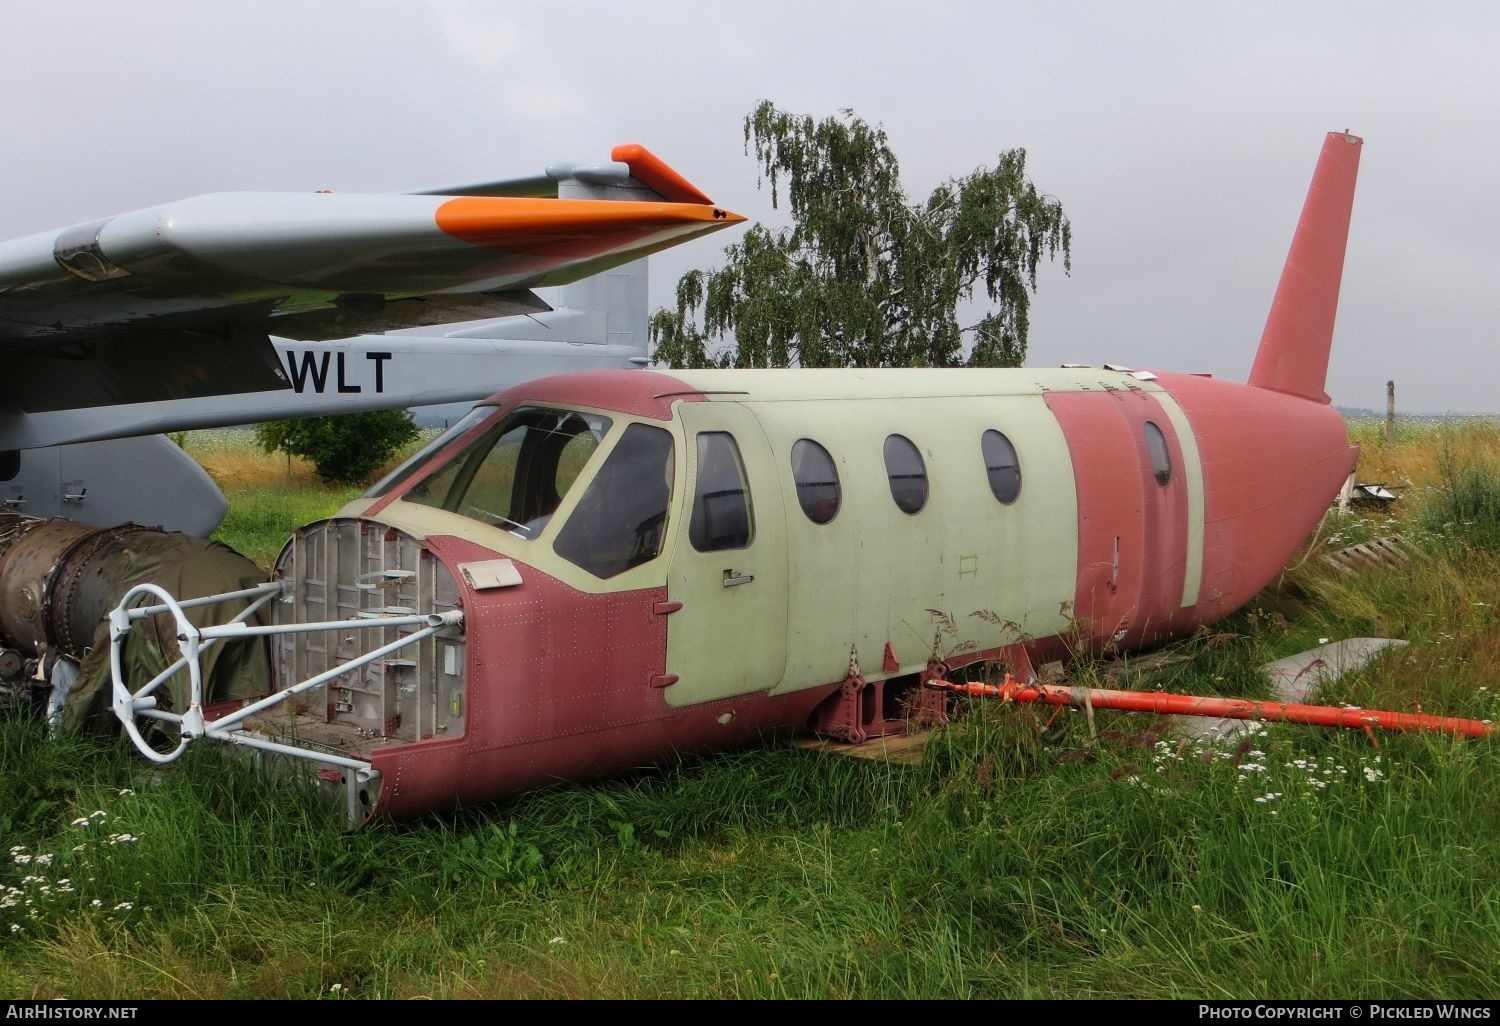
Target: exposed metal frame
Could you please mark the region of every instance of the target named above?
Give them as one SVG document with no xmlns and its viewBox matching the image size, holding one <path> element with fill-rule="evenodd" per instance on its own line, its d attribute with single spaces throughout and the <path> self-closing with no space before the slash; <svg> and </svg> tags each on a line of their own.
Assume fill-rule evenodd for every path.
<svg viewBox="0 0 1500 1026">
<path fill-rule="evenodd" d="M 112 708 L 136 748 L 150 761 L 163 765 L 177 760 L 193 741 L 203 738 L 349 770 L 344 775 L 351 822 L 358 819 L 358 789 L 379 776 L 370 762 L 272 741 L 244 729 L 243 723 L 251 717 L 330 680 L 463 622 L 463 610 L 409 615 L 367 615 L 356 619 L 253 626 L 245 622 L 285 589 L 281 582 L 271 582 L 257 587 L 180 601 L 156 584 L 144 583 L 130 588 L 110 614 Z M 203 709 L 201 653 L 221 640 L 306 632 L 381 629 L 417 625 L 420 629 L 217 718 L 208 720 Z M 123 645 L 135 622 L 169 612 L 175 620 L 180 657 L 143 686 L 132 691 L 124 676 Z M 153 691 L 186 667 L 191 685 L 189 708 L 180 714 L 158 709 Z M 238 599 L 251 600 L 245 609 L 228 623 L 199 628 L 188 621 L 185 609 Z M 141 734 L 136 718 L 152 719 L 176 725 L 180 736 L 175 750 L 159 752 Z M 155 596 L 160 603 L 132 608 L 133 602 L 143 595 Z"/>
</svg>

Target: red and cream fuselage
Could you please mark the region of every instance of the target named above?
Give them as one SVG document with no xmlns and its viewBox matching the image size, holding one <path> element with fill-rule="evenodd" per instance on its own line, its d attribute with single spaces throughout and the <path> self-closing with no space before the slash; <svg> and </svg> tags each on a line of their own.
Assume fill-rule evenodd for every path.
<svg viewBox="0 0 1500 1026">
<path fill-rule="evenodd" d="M 1020 646 L 1049 659 L 1068 641 L 1127 649 L 1156 644 L 1237 610 L 1280 572 L 1326 511 L 1355 463 L 1342 420 L 1328 405 L 1204 377 L 1070 369 L 1049 371 L 605 372 L 544 379 L 494 398 L 487 417 L 409 470 L 383 495 L 357 501 L 337 519 L 303 529 L 298 539 L 338 531 L 408 537 L 451 578 L 464 613 L 462 700 L 446 700 L 450 724 L 404 743 L 372 742 L 365 753 L 385 782 L 378 807 L 395 816 L 643 765 L 672 755 L 739 744 L 773 730 L 825 727 L 848 738 L 884 733 L 893 710 L 878 681 L 908 682 Z M 407 500 L 406 493 L 515 417 L 539 410 L 586 414 L 611 423 L 546 526 L 533 536 L 465 512 Z M 603 474 L 631 427 L 663 433 L 666 515 L 650 556 L 617 572 L 560 555 L 556 543 Z M 733 438 L 748 515 L 726 538 L 704 540 L 692 524 L 718 480 L 699 457 L 704 434 Z M 837 472 L 837 510 L 822 523 L 807 512 L 791 450 L 804 438 L 826 449 Z M 915 513 L 898 507 L 883 449 L 891 436 L 909 439 L 921 457 L 926 496 Z M 985 432 L 998 432 L 1013 445 L 1019 487 L 1007 503 L 997 498 L 983 446 Z M 508 584 L 488 587 L 472 568 L 506 565 Z M 1152 452 L 1151 425 L 1166 442 L 1166 467 Z M 283 566 L 297 587 L 307 569 Z M 867 709 L 838 715 L 841 699 Z M 940 632 L 933 610 L 952 619 Z"/>
<path fill-rule="evenodd" d="M 1280 572 L 1315 527 L 1353 470 L 1357 453 L 1323 391 L 1359 147 L 1352 136 L 1329 135 L 1249 383 L 1115 369 L 618 371 L 545 378 L 494 396 L 445 438 L 332 519 L 300 530 L 278 562 L 293 612 L 310 621 L 397 609 L 462 607 L 464 626 L 427 640 L 412 658 L 331 683 L 316 717 L 344 730 L 323 740 L 371 764 L 380 788 L 361 797 L 369 814 L 404 816 L 748 742 L 774 731 L 811 729 L 854 741 L 899 729 L 907 698 L 941 715 L 922 679 L 980 659 L 1054 657 L 1082 641 L 1090 650 L 1146 648 L 1229 615 Z M 295 680 L 348 655 L 331 635 L 320 647 L 286 639 L 277 645 L 278 671 Z"/>
</svg>

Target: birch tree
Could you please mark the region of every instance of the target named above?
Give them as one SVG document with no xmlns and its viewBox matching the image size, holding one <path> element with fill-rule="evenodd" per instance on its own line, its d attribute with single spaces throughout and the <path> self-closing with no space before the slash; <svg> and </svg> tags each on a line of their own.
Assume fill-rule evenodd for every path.
<svg viewBox="0 0 1500 1026">
<path fill-rule="evenodd" d="M 1003 150 L 994 163 L 940 184 L 922 203 L 911 203 L 901 185 L 899 164 L 882 127 L 870 125 L 849 109 L 822 120 L 792 115 L 763 100 L 744 120 L 745 148 L 759 166 L 759 186 L 768 187 L 773 208 L 788 207 L 792 226 L 778 229 L 755 223 L 726 253 L 721 270 L 691 270 L 677 282 L 675 309 L 659 309 L 650 320 L 656 361 L 678 367 L 754 367 L 1019 366 L 1025 358 L 1031 304 L 1041 263 L 1061 258 L 1065 271 L 1071 271 L 1071 228 L 1060 201 L 1039 191 L 1027 177 L 1024 149 Z"/>
</svg>

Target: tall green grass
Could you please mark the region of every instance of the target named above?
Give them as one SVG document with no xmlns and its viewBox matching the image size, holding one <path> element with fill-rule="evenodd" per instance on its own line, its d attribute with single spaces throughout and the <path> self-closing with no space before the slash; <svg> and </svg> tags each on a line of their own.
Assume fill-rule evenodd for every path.
<svg viewBox="0 0 1500 1026">
<path fill-rule="evenodd" d="M 612 780 L 556 787 L 483 808 L 345 834 L 309 795 L 264 781 L 236 759 L 199 751 L 161 770 L 104 741 L 48 737 L 42 724 L 15 709 L 0 715 L 0 992 L 12 997 L 365 998 L 1490 998 L 1500 991 L 1500 767 L 1495 739 L 1459 743 L 1440 735 L 1381 735 L 1274 724 L 1236 748 L 1211 750 L 1180 738 L 1165 718 L 1099 711 L 1091 732 L 1083 714 L 970 700 L 912 766 L 848 759 L 774 743 Z M 1255 667 L 1331 636 L 1387 635 L 1411 642 L 1328 689 L 1327 701 L 1500 719 L 1500 553 L 1451 545 L 1420 527 L 1426 482 L 1419 479 L 1395 516 L 1420 552 L 1407 566 L 1344 577 L 1308 558 L 1243 612 L 1175 648 L 1183 658 L 1147 678 L 1119 663 L 1077 667 L 1079 681 L 1222 694 L 1262 694 Z"/>
<path fill-rule="evenodd" d="M 251 431 L 245 429 L 216 429 L 181 433 L 179 444 L 204 466 L 228 498 L 229 512 L 213 536 L 268 569 L 294 531 L 309 522 L 329 516 L 362 492 L 360 487 L 330 486 L 318 480 L 308 461 L 279 454 L 267 455 L 260 450 Z M 391 460 L 392 467 L 435 436 L 436 430 L 425 428 L 418 437 Z"/>
<path fill-rule="evenodd" d="M 1494 895 L 1500 854 L 1494 745 L 1396 737 L 1373 750 L 1363 736 L 1274 727 L 1243 753 L 1202 751 L 1123 716 L 1102 716 L 1099 742 L 1092 744 L 1072 713 L 1059 743 L 1042 743 L 1035 710 L 982 708 L 934 742 L 923 765 L 898 767 L 780 747 L 725 755 L 628 779 L 560 788 L 490 808 L 344 836 L 303 796 L 264 789 L 248 771 L 211 757 L 152 773 L 107 759 L 62 790 L 67 799 L 19 833 L 22 855 L 55 854 L 50 865 L 10 864 L 0 877 L 23 901 L 0 912 L 0 990 L 12 995 L 91 997 L 361 997 L 896 998 L 943 997 L 1486 997 L 1500 984 L 1500 920 Z M 22 771 L 11 760 L 17 725 L 8 726 L 5 774 Z"/>
<path fill-rule="evenodd" d="M 361 488 L 321 486 L 306 486 L 293 490 L 270 487 L 244 487 L 226 490 L 230 510 L 213 536 L 265 568 L 270 567 L 291 535 L 303 525 L 331 515 L 342 506 L 360 494 Z"/>
<path fill-rule="evenodd" d="M 1425 529 L 1454 542 L 1491 551 L 1500 550 L 1500 458 L 1495 445 L 1482 446 L 1473 431 L 1462 433 L 1450 425 L 1443 425 L 1438 434 L 1435 456 L 1438 474 L 1438 480 L 1419 521 Z M 1491 431 L 1487 441 L 1500 444 L 1500 431 Z"/>
</svg>

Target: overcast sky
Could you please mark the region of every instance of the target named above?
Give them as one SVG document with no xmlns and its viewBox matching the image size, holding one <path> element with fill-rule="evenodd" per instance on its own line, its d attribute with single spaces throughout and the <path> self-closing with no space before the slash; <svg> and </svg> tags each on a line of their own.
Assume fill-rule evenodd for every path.
<svg viewBox="0 0 1500 1026">
<path fill-rule="evenodd" d="M 0 239 L 200 193 L 233 189 L 388 191 L 532 174 L 556 160 L 601 161 L 618 142 L 642 142 L 722 204 L 758 220 L 775 217 L 743 147 L 742 119 L 760 99 L 820 119 L 845 107 L 886 128 L 911 198 L 1022 146 L 1035 184 L 1062 201 L 1074 227 L 1073 275 L 1048 267 L 1034 303 L 1029 366 L 1092 361 L 1245 379 L 1325 131 L 1347 129 L 1365 139 L 1328 390 L 1339 405 L 1383 408 L 1388 378 L 1406 412 L 1500 412 L 1493 381 L 1500 254 L 1500 60 L 1500 4 L 1242 3 L 781 2 L 505 3 L 494 0 L 237 2 L 8 3 L 0 36 L 5 149 L 0 164 Z M 667 304 L 682 270 L 716 265 L 733 229 L 652 258 L 652 306 Z"/>
</svg>

